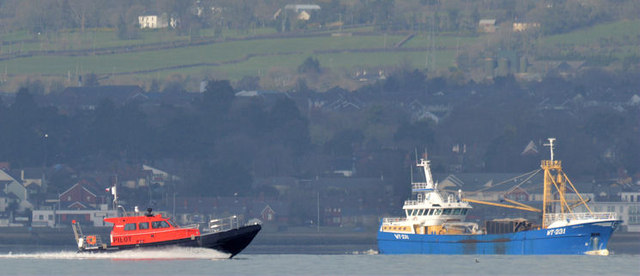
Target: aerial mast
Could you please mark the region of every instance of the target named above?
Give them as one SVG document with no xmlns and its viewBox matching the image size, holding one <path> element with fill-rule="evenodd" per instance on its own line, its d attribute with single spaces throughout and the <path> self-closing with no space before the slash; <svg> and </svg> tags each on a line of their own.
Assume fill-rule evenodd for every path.
<svg viewBox="0 0 640 276">
<path fill-rule="evenodd" d="M 554 159 L 554 141 L 557 139 L 553 138 L 548 138 L 549 142 L 549 144 L 544 144 L 544 146 L 549 146 L 550 152 L 550 160 L 553 161 Z"/>
<path fill-rule="evenodd" d="M 554 144 L 555 138 L 548 138 L 549 143 L 543 146 L 549 146 L 550 154 L 550 160 L 541 160 L 541 167 L 544 171 L 544 180 L 543 203 L 543 215 L 542 228 L 548 226 L 545 218 L 547 213 L 554 213 L 554 203 L 560 202 L 560 213 L 565 214 L 565 205 L 568 206 L 565 199 L 566 183 L 560 160 L 554 160 Z M 554 187 L 558 194 L 558 199 L 555 199 L 553 195 Z"/>
</svg>

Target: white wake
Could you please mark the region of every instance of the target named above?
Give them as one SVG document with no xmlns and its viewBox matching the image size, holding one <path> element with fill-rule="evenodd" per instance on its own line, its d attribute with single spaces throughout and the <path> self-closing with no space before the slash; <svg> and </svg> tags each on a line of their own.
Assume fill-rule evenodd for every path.
<svg viewBox="0 0 640 276">
<path fill-rule="evenodd" d="M 159 249 L 135 249 L 112 252 L 96 253 L 83 252 L 79 253 L 71 251 L 49 252 L 22 253 L 18 254 L 9 253 L 7 254 L 0 254 L 0 259 L 85 259 L 110 259 L 133 260 L 175 259 L 225 259 L 229 258 L 229 254 L 206 248 L 167 247 Z"/>
</svg>

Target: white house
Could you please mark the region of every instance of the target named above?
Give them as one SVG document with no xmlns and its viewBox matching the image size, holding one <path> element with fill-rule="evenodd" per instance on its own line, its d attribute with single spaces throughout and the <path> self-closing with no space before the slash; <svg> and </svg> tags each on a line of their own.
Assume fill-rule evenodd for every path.
<svg viewBox="0 0 640 276">
<path fill-rule="evenodd" d="M 143 171 L 150 171 L 153 178 L 149 181 L 152 183 L 158 184 L 162 186 L 163 186 L 167 183 L 164 182 L 171 181 L 178 181 L 181 179 L 180 178 L 174 175 L 172 175 L 162 170 L 146 165 L 143 164 Z"/>
<path fill-rule="evenodd" d="M 75 220 L 82 224 L 80 225 L 99 227 L 106 227 L 111 225 L 104 222 L 103 219 L 107 217 L 117 217 L 117 210 L 108 210 L 107 205 L 103 203 L 98 210 L 59 210 L 52 209 L 38 210 L 33 210 L 32 215 L 32 227 L 53 227 L 61 225 L 71 225 L 71 221 Z"/>
<path fill-rule="evenodd" d="M 5 194 L 15 196 L 16 199 L 19 205 L 18 211 L 23 211 L 27 209 L 32 209 L 33 205 L 27 201 L 28 193 L 26 188 L 18 181 L 11 176 L 4 170 L 0 170 L 0 187 Z"/>
<path fill-rule="evenodd" d="M 294 11 L 297 15 L 296 17 L 298 20 L 307 21 L 311 18 L 311 13 L 317 11 L 321 10 L 321 7 L 319 5 L 309 4 L 287 4 L 289 5 L 285 5 L 285 10 L 290 10 Z"/>
<path fill-rule="evenodd" d="M 496 32 L 496 20 L 494 19 L 482 19 L 478 22 L 478 26 L 479 32 L 489 33 L 493 33 Z"/>
<path fill-rule="evenodd" d="M 521 32 L 533 29 L 538 29 L 540 28 L 540 24 L 536 22 L 514 22 L 512 28 L 514 32 Z"/>
<path fill-rule="evenodd" d="M 142 15 L 138 17 L 139 25 L 142 30 L 146 28 L 151 29 L 156 29 L 167 28 L 170 26 L 174 29 L 179 22 L 174 18 L 169 18 L 165 12 L 160 15 L 154 14 Z"/>
<path fill-rule="evenodd" d="M 629 202 L 635 202 L 640 204 L 640 191 L 624 191 L 620 193 L 621 199 L 622 201 Z"/>
<path fill-rule="evenodd" d="M 2 191 L 0 191 L 0 212 L 4 212 L 7 210 L 9 203 L 9 199 L 7 195 Z"/>
</svg>

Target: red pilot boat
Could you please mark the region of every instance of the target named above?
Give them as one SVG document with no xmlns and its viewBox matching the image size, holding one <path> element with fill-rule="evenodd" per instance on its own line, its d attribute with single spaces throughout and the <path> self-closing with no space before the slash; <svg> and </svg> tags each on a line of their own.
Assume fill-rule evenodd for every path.
<svg viewBox="0 0 640 276">
<path fill-rule="evenodd" d="M 210 248 L 230 254 L 230 259 L 247 247 L 261 229 L 259 224 L 239 226 L 235 217 L 228 218 L 229 222 L 226 229 L 217 229 L 216 225 L 210 225 L 210 231 L 200 231 L 197 225 L 180 227 L 170 219 L 159 214 L 153 215 L 151 208 L 143 215 L 105 218 L 104 221 L 113 224 L 110 236 L 110 240 L 107 244 L 97 235 L 84 235 L 80 226 L 77 222 L 73 221 L 72 226 L 77 243 L 79 252 L 110 252 L 129 249 L 167 246 L 196 247 Z"/>
</svg>

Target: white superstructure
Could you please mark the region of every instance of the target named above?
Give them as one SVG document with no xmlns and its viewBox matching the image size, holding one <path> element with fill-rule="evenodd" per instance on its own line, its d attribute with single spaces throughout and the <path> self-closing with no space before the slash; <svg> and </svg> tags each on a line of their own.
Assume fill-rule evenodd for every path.
<svg viewBox="0 0 640 276">
<path fill-rule="evenodd" d="M 417 165 L 423 169 L 425 182 L 412 182 L 412 191 L 414 198 L 404 202 L 403 209 L 405 213 L 405 217 L 393 218 L 384 218 L 382 223 L 381 230 L 386 231 L 402 232 L 424 234 L 430 226 L 442 226 L 446 231 L 448 227 L 467 228 L 467 230 L 462 232 L 473 233 L 477 231 L 478 227 L 476 223 L 465 223 L 464 221 L 468 212 L 473 207 L 467 202 L 462 200 L 462 192 L 460 191 L 456 194 L 439 191 L 430 171 L 430 162 L 422 157 Z M 437 227 L 438 231 L 443 230 Z"/>
</svg>

